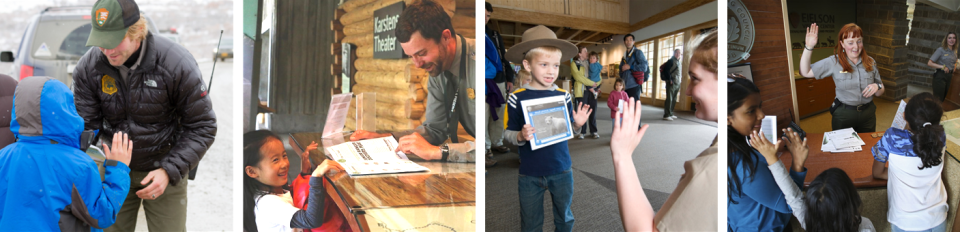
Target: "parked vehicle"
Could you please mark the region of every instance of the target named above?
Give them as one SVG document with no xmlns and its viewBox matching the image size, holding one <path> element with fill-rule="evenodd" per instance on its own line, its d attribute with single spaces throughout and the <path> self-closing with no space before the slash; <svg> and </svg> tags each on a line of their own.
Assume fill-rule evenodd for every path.
<svg viewBox="0 0 960 232">
<path fill-rule="evenodd" d="M 48 7 L 32 18 L 22 37 L 20 44 L 16 53 L 9 51 L 0 52 L 0 62 L 14 62 L 13 72 L 8 74 L 18 79 L 32 76 L 49 76 L 61 81 L 72 88 L 73 84 L 72 74 L 79 60 L 91 47 L 85 46 L 92 28 L 90 12 L 93 6 L 71 6 L 69 7 Z M 156 26 L 150 18 L 146 17 L 150 33 L 157 33 Z"/>
</svg>

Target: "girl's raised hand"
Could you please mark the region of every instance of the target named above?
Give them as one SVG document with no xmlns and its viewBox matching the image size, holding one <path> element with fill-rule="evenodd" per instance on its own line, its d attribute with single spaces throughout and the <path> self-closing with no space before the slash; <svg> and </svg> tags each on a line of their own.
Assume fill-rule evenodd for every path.
<svg viewBox="0 0 960 232">
<path fill-rule="evenodd" d="M 809 149 L 806 138 L 801 139 L 798 133 L 793 131 L 789 128 L 783 130 L 787 148 L 791 153 L 793 158 L 792 163 L 792 167 L 794 171 L 798 172 L 802 172 L 806 160 L 809 154 Z"/>
<path fill-rule="evenodd" d="M 814 22 L 811 26 L 806 28 L 805 44 L 806 48 L 808 48 L 813 49 L 817 44 L 819 42 L 818 37 L 818 28 L 820 28 Z"/>
<path fill-rule="evenodd" d="M 762 132 L 758 133 L 755 131 L 749 135 L 750 139 L 749 143 L 751 147 L 759 151 L 764 157 L 767 161 L 767 165 L 771 165 L 775 163 L 779 160 L 776 154 L 779 146 L 783 144 L 782 142 L 778 141 L 777 145 L 775 145 L 768 140 L 766 138 Z"/>
<path fill-rule="evenodd" d="M 612 154 L 614 159 L 627 158 L 632 158 L 633 151 L 634 151 L 642 139 L 649 125 L 643 125 L 639 130 L 635 129 L 640 125 L 641 113 L 642 110 L 640 102 L 630 98 L 630 101 L 626 104 L 624 104 L 624 110 L 622 117 L 618 114 L 614 120 L 614 127 L 613 134 L 611 138 L 611 146 Z"/>
</svg>

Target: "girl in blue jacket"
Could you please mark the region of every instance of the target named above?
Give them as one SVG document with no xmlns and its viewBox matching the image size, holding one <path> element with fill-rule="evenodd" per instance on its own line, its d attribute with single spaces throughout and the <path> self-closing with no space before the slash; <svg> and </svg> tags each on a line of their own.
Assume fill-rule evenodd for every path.
<svg viewBox="0 0 960 232">
<path fill-rule="evenodd" d="M 762 154 L 771 154 L 776 152 L 778 146 L 766 140 L 764 136 L 755 131 L 759 129 L 764 114 L 761 108 L 761 101 L 759 90 L 751 81 L 741 78 L 728 78 L 728 146 L 729 150 L 728 161 L 728 231 L 783 231 L 790 219 L 792 211 L 768 168 L 769 163 Z M 801 166 L 791 168 L 790 176 L 800 188 L 806 174 L 805 169 Z M 785 144 L 779 141 L 778 145 Z"/>
</svg>

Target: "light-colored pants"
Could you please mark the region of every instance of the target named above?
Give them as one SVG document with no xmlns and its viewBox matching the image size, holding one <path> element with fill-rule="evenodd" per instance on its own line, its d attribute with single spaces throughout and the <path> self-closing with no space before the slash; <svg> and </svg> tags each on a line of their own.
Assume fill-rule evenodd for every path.
<svg viewBox="0 0 960 232">
<path fill-rule="evenodd" d="M 933 228 L 927 230 L 917 231 L 920 232 L 945 232 L 946 230 L 946 221 L 943 222 Z M 907 230 L 903 230 L 899 228 L 895 225 L 891 223 L 890 225 L 891 227 L 891 231 L 894 232 L 907 232 Z"/>
<path fill-rule="evenodd" d="M 493 122 L 490 113 L 490 106 L 486 105 L 485 111 L 487 127 L 487 133 L 485 139 L 485 147 L 488 151 L 492 147 L 498 147 L 503 145 L 504 121 L 504 116 L 503 112 L 506 105 L 502 105 L 496 109 L 497 116 L 499 117 L 499 120 Z M 497 85 L 502 93 L 506 92 L 504 83 L 498 83 Z"/>
<path fill-rule="evenodd" d="M 163 194 L 158 196 L 156 200 L 145 200 L 138 197 L 136 192 L 148 186 L 139 184 L 146 177 L 149 172 L 130 171 L 130 190 L 127 195 L 118 214 L 115 224 L 105 229 L 104 232 L 126 232 L 135 230 L 140 206 L 143 205 L 149 231 L 186 231 L 187 195 L 187 188 L 188 182 L 187 178 L 182 179 L 176 186 L 168 184 Z"/>
</svg>

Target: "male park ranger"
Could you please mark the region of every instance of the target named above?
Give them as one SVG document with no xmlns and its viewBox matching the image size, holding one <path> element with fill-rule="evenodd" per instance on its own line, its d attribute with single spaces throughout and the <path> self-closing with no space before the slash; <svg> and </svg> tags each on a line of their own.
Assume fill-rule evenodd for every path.
<svg viewBox="0 0 960 232">
<path fill-rule="evenodd" d="M 106 231 L 134 231 L 136 224 L 138 211 L 142 203 L 150 231 L 186 231 L 187 183 L 188 172 L 195 167 L 213 142 L 217 130 L 216 119 L 196 61 L 186 49 L 163 37 L 150 34 L 144 18 L 133 0 L 98 0 L 92 10 L 92 29 L 86 46 L 94 46 L 80 60 L 74 73 L 76 108 L 84 123 L 85 129 L 99 130 L 101 140 L 109 144 L 112 139 L 109 135 L 118 131 L 127 132 L 134 145 L 130 164 L 130 189 L 114 224 Z"/>
<path fill-rule="evenodd" d="M 399 149 L 405 153 L 414 154 L 426 160 L 437 160 L 455 162 L 474 162 L 476 145 L 472 141 L 458 142 L 457 134 L 458 122 L 470 136 L 475 136 L 475 64 L 474 41 L 455 34 L 450 18 L 441 6 L 431 1 L 423 1 L 418 4 L 408 6 L 400 16 L 396 33 L 405 54 L 409 55 L 416 66 L 429 72 L 428 94 L 425 119 L 422 125 L 411 131 L 399 132 L 392 134 L 399 139 Z M 358 130 L 350 139 L 355 140 L 382 137 L 392 135 Z M 449 138 L 452 143 L 444 143 Z"/>
</svg>

